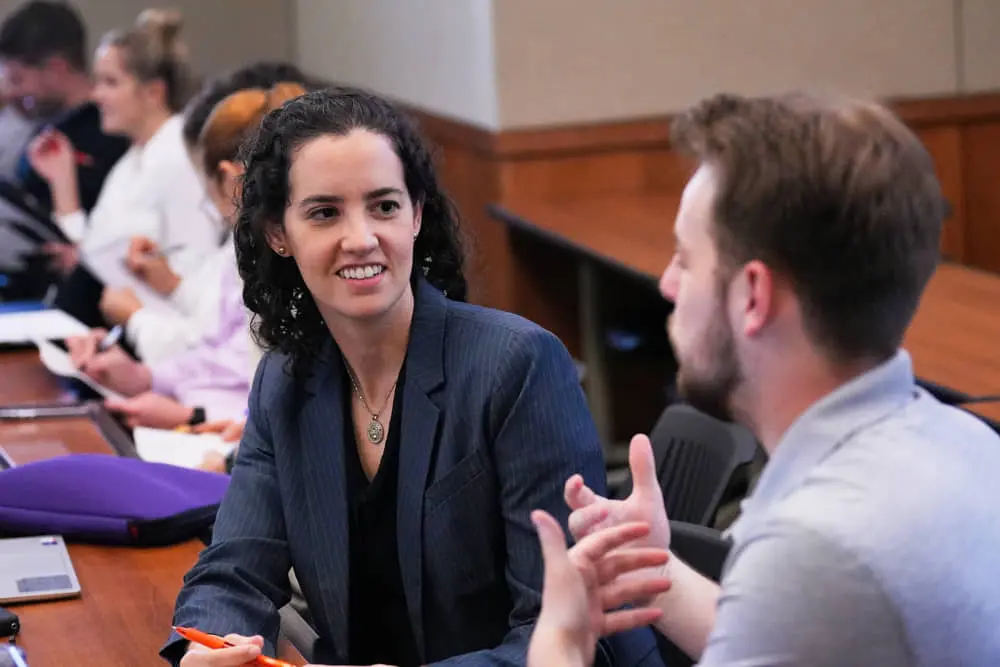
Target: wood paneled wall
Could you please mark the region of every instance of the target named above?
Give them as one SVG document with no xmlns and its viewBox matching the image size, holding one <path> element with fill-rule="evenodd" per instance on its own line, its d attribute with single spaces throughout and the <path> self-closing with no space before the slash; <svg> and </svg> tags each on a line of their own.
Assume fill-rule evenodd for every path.
<svg viewBox="0 0 1000 667">
<path fill-rule="evenodd" d="M 670 149 L 668 117 L 570 127 L 490 132 L 416 111 L 426 134 L 438 148 L 443 181 L 460 207 L 471 248 L 469 271 L 473 300 L 492 306 L 519 311 L 530 317 L 537 315 L 525 302 L 531 298 L 518 286 L 519 262 L 526 261 L 522 253 L 513 253 L 507 230 L 484 214 L 488 203 L 499 203 L 516 211 L 518 202 L 537 199 L 556 200 L 606 194 L 653 193 L 679 194 L 686 181 L 692 166 Z M 945 226 L 941 249 L 952 260 L 1000 273 L 1000 92 L 980 95 L 892 101 L 891 105 L 922 139 L 934 159 L 952 214 Z M 664 211 L 664 233 L 669 233 L 675 211 Z"/>
</svg>

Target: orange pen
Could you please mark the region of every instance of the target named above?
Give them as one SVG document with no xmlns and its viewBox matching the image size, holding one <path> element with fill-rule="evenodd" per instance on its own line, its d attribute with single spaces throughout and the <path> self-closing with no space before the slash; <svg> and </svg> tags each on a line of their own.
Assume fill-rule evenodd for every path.
<svg viewBox="0 0 1000 667">
<path fill-rule="evenodd" d="M 173 629 L 181 636 L 188 640 L 212 649 L 218 649 L 234 647 L 234 645 L 228 642 L 221 637 L 203 632 L 196 629 L 175 626 Z M 253 661 L 257 664 L 269 667 L 297 667 L 291 663 L 261 655 Z"/>
</svg>

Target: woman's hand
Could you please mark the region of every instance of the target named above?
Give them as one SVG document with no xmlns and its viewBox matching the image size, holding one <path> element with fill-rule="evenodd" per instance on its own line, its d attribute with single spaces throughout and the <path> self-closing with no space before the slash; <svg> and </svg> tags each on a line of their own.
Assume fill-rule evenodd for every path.
<svg viewBox="0 0 1000 667">
<path fill-rule="evenodd" d="M 161 254 L 158 246 L 153 240 L 143 237 L 136 237 L 131 239 L 126 258 L 126 266 L 135 275 L 159 293 L 167 297 L 180 285 L 181 279 L 171 268 L 166 258 Z"/>
<path fill-rule="evenodd" d="M 231 648 L 219 649 L 210 649 L 192 643 L 188 651 L 180 662 L 180 667 L 242 667 L 255 665 L 256 658 L 261 655 L 263 644 L 263 638 L 259 636 L 249 637 L 233 634 L 223 637 L 228 643 L 235 645 Z"/>
<path fill-rule="evenodd" d="M 197 466 L 198 470 L 215 473 L 223 474 L 227 473 L 226 456 L 216 451 L 206 452 L 202 460 Z"/>
<path fill-rule="evenodd" d="M 134 360 L 117 344 L 106 351 L 100 351 L 99 345 L 108 332 L 102 329 L 94 329 L 88 335 L 68 338 L 66 342 L 70 357 L 76 367 L 101 384 L 125 395 L 135 395 L 150 390 L 152 378 L 148 367 Z"/>
<path fill-rule="evenodd" d="M 241 439 L 245 421 L 220 420 L 201 424 L 192 427 L 191 432 L 195 434 L 217 434 L 225 442 L 237 442 Z M 204 471 L 222 473 L 226 473 L 226 456 L 214 451 L 209 451 L 197 468 Z"/>
<path fill-rule="evenodd" d="M 40 133 L 28 146 L 27 154 L 28 160 L 34 170 L 49 183 L 51 189 L 56 190 L 58 185 L 65 186 L 76 179 L 75 149 L 70 141 L 64 134 L 53 128 L 48 128 Z"/>
<path fill-rule="evenodd" d="M 135 293 L 131 288 L 117 288 L 105 287 L 98 305 L 101 312 L 108 321 L 114 324 L 125 325 L 134 314 L 142 308 L 142 303 Z"/>
<path fill-rule="evenodd" d="M 191 432 L 197 434 L 218 434 L 224 442 L 237 442 L 241 439 L 243 431 L 245 425 L 245 421 L 223 420 L 201 423 L 192 428 Z"/>
<path fill-rule="evenodd" d="M 55 242 L 50 242 L 42 245 L 42 251 L 49 256 L 49 262 L 50 268 L 65 276 L 69 275 L 76 267 L 79 262 L 79 252 L 77 246 L 72 244 Z"/>
<path fill-rule="evenodd" d="M 661 610 L 650 607 L 618 609 L 624 605 L 642 599 L 650 599 L 670 588 L 670 581 L 661 576 L 627 577 L 621 576 L 649 568 L 662 567 L 670 556 L 664 549 L 636 548 L 628 545 L 649 535 L 649 526 L 642 523 L 626 523 L 593 533 L 567 551 L 564 533 L 554 518 L 542 511 L 535 511 L 532 516 L 541 544 L 545 570 L 541 611 L 530 643 L 527 662 L 529 667 L 589 667 L 594 661 L 596 642 L 600 637 L 648 625 L 660 617 Z"/>
<path fill-rule="evenodd" d="M 136 396 L 122 400 L 108 399 L 105 403 L 105 407 L 110 411 L 121 414 L 130 428 L 145 427 L 163 429 L 171 429 L 188 424 L 193 414 L 193 408 L 186 406 L 171 398 L 149 391 L 147 391 Z"/>
</svg>

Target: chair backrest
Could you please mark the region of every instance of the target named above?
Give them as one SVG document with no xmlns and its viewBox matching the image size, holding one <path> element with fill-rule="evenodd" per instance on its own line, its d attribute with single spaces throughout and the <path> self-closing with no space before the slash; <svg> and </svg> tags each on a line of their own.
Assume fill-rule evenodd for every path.
<svg viewBox="0 0 1000 667">
<path fill-rule="evenodd" d="M 673 554 L 689 565 L 698 572 L 716 582 L 720 582 L 725 563 L 732 545 L 731 541 L 719 531 L 713 528 L 689 523 L 670 520 L 671 540 L 670 548 Z"/>
<path fill-rule="evenodd" d="M 720 501 L 735 472 L 752 461 L 757 451 L 757 441 L 750 431 L 741 426 L 720 421 L 685 404 L 675 404 L 668 407 L 661 416 L 650 436 L 656 461 L 658 476 L 663 493 L 669 519 L 700 525 L 710 525 L 718 509 Z"/>
</svg>

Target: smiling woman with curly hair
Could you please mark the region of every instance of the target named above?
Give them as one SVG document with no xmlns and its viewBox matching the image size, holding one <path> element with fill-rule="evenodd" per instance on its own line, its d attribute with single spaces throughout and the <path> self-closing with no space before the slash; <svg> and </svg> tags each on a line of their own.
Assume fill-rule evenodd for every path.
<svg viewBox="0 0 1000 667">
<path fill-rule="evenodd" d="M 257 329 L 261 344 L 289 355 L 296 363 L 310 359 L 330 334 L 321 311 L 295 260 L 271 248 L 267 239 L 274 222 L 284 219 L 291 190 L 291 148 L 323 135 L 343 136 L 361 127 L 389 142 L 402 167 L 406 193 L 411 202 L 419 207 L 413 242 L 405 262 L 412 263 L 412 272 L 400 271 L 392 265 L 394 289 L 383 292 L 398 298 L 402 282 L 422 274 L 428 283 L 454 301 L 466 300 L 466 281 L 463 271 L 463 251 L 458 228 L 458 211 L 439 185 L 430 153 L 413 125 L 385 101 L 357 92 L 335 96 L 317 92 L 308 103 L 287 107 L 279 125 L 272 116 L 254 140 L 244 145 L 244 159 L 248 167 L 244 180 L 241 215 L 237 231 L 238 259 L 245 286 L 244 294 L 248 308 L 258 316 Z M 333 281 L 329 288 L 348 287 L 351 281 Z M 397 207 L 389 198 L 381 206 Z"/>
<path fill-rule="evenodd" d="M 319 638 L 313 663 L 407 666 L 454 660 L 471 665 L 522 664 L 540 601 L 543 562 L 529 513 L 539 507 L 566 521 L 562 482 L 577 471 L 597 490 L 605 487 L 602 453 L 569 354 L 553 335 L 519 317 L 463 303 L 466 293 L 456 211 L 439 185 L 430 154 L 410 120 L 387 101 L 363 90 L 340 88 L 305 94 L 266 116 L 257 135 L 244 146 L 245 171 L 236 246 L 246 305 L 257 316 L 257 337 L 268 351 L 258 368 L 229 492 L 219 512 L 212 542 L 187 577 L 173 622 L 230 637 L 239 646 L 212 653 L 212 663 L 195 651 L 184 656 L 183 665 L 241 664 L 276 645 L 279 609 L 289 600 L 288 571 L 294 568 Z M 655 641 L 646 629 L 615 637 L 614 665 L 648 664 Z M 164 654 L 177 660 L 184 644 L 175 637 Z"/>
</svg>

